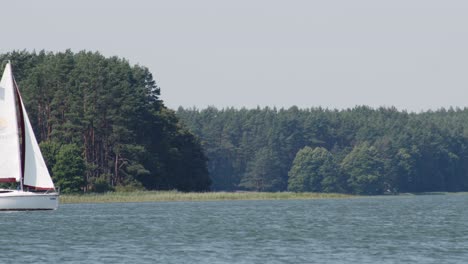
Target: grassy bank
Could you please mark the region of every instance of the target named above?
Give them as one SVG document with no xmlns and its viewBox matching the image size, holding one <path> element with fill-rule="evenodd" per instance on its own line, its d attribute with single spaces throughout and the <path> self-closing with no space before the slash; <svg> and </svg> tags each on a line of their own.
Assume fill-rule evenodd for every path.
<svg viewBox="0 0 468 264">
<path fill-rule="evenodd" d="M 139 191 L 135 192 L 113 192 L 101 194 L 60 195 L 60 203 L 101 203 L 124 202 L 147 202 L 170 201 L 211 201 L 234 200 L 276 200 L 299 199 L 319 199 L 342 198 L 354 197 L 352 195 L 329 193 L 302 193 L 280 192 L 271 193 L 263 192 L 217 192 L 195 193 L 185 193 L 174 191 Z"/>
</svg>

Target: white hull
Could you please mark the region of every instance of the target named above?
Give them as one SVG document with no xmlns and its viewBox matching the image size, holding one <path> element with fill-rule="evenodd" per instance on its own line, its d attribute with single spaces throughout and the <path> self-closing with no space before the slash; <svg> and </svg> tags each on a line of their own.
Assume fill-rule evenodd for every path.
<svg viewBox="0 0 468 264">
<path fill-rule="evenodd" d="M 13 190 L 0 190 L 0 210 L 3 211 L 31 210 L 54 210 L 58 208 L 59 198 L 59 194 L 55 192 L 49 193 L 36 193 L 23 191 Z"/>
</svg>

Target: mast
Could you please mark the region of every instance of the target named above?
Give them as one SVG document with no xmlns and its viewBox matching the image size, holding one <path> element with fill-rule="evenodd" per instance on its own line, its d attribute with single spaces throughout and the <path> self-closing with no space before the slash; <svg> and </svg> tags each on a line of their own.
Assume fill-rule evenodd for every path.
<svg viewBox="0 0 468 264">
<path fill-rule="evenodd" d="M 25 163 L 25 126 L 23 109 L 21 106 L 21 97 L 18 86 L 15 79 L 13 73 L 12 76 L 15 92 L 16 98 L 18 103 L 19 121 L 19 128 L 21 135 L 20 151 L 21 155 L 20 157 L 21 165 L 20 189 L 23 190 L 24 186 Z"/>
</svg>

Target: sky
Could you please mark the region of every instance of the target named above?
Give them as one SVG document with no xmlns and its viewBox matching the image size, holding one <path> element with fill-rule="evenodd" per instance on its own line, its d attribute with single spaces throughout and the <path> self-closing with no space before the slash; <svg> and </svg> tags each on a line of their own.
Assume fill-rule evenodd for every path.
<svg viewBox="0 0 468 264">
<path fill-rule="evenodd" d="M 161 89 L 162 98 L 168 107 L 175 109 L 180 106 L 203 108 L 208 106 L 245 108 L 266 107 L 288 108 L 294 105 L 302 108 L 317 107 L 344 109 L 360 105 L 391 107 L 416 112 L 442 107 L 468 107 L 468 1 L 400 0 L 385 1 L 367 0 L 279 1 L 273 0 L 175 0 L 169 1 L 147 0 L 115 1 L 95 0 L 65 1 L 60 0 L 16 0 L 2 3 L 0 14 L 1 24 L 0 53 L 16 50 L 77 51 L 83 50 L 98 51 L 107 56 L 119 56 L 149 68 Z"/>
</svg>

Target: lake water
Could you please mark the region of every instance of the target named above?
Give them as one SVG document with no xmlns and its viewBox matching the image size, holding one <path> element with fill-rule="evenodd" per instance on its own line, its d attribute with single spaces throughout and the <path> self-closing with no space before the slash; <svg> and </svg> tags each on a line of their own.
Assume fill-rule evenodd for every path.
<svg viewBox="0 0 468 264">
<path fill-rule="evenodd" d="M 2 226 L 0 232 L 0 263 L 204 263 L 468 263 L 468 195 L 429 195 L 317 200 L 189 202 L 128 203 L 63 205 L 55 212 L 16 212 L 0 213 Z"/>
</svg>

